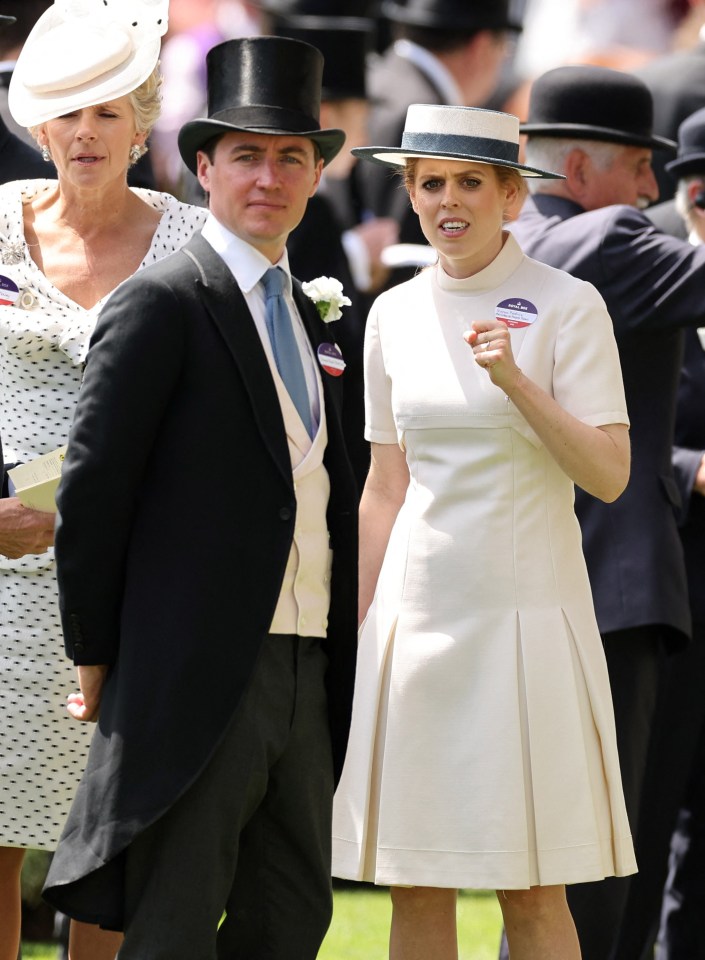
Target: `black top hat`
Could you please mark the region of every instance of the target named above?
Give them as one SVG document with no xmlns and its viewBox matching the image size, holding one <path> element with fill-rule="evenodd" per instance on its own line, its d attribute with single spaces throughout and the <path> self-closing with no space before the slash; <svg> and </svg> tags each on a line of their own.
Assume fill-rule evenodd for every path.
<svg viewBox="0 0 705 960">
<path fill-rule="evenodd" d="M 534 81 L 531 90 L 527 121 L 521 125 L 521 133 L 565 138 L 605 141 L 634 146 L 674 150 L 677 145 L 672 141 L 653 134 L 653 99 L 648 87 L 637 77 L 621 71 L 593 65 L 568 65 L 549 70 Z"/>
<path fill-rule="evenodd" d="M 215 136 L 233 131 L 243 131 L 273 135 L 291 135 L 307 137 L 317 144 L 325 165 L 339 152 L 345 140 L 345 133 L 338 129 L 321 130 L 319 121 L 323 57 L 319 50 L 307 43 L 283 37 L 260 36 L 230 40 L 215 46 L 207 53 L 208 97 L 208 117 L 190 121 L 181 128 L 178 139 L 181 156 L 189 169 L 196 173 L 196 152 Z"/>
<path fill-rule="evenodd" d="M 299 15 L 310 16 L 319 16 L 331 19 L 344 17 L 365 18 L 372 18 L 377 4 L 374 0 L 256 0 L 255 6 L 268 13 L 281 16 Z"/>
<path fill-rule="evenodd" d="M 664 168 L 677 179 L 694 174 L 701 175 L 705 174 L 705 108 L 701 108 L 690 115 L 678 126 L 678 143 L 677 158 L 666 164 Z"/>
<path fill-rule="evenodd" d="M 522 25 L 510 20 L 508 0 L 405 0 L 384 0 L 381 7 L 381 14 L 393 22 L 438 29 L 457 29 L 461 31 L 489 29 L 521 31 Z"/>
<path fill-rule="evenodd" d="M 321 100 L 367 99 L 366 78 L 366 62 L 373 45 L 373 21 L 358 17 L 287 16 L 274 18 L 273 31 L 276 35 L 300 40 L 311 44 L 320 50 L 324 58 Z"/>
</svg>

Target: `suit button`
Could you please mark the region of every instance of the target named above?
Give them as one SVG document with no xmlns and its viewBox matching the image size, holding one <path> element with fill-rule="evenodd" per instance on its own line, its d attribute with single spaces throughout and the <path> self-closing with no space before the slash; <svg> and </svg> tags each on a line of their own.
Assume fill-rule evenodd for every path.
<svg viewBox="0 0 705 960">
<path fill-rule="evenodd" d="M 292 513 L 291 509 L 286 507 L 282 507 L 279 511 L 279 516 L 282 521 L 287 521 L 291 519 Z"/>
<path fill-rule="evenodd" d="M 85 648 L 85 647 L 84 643 L 80 642 L 76 642 L 74 645 L 74 652 L 76 653 L 80 653 L 84 652 Z"/>
</svg>

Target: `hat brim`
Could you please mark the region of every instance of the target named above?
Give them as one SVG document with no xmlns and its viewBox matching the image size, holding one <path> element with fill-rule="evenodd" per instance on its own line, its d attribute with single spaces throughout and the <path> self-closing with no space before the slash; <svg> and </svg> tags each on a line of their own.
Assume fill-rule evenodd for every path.
<svg viewBox="0 0 705 960">
<path fill-rule="evenodd" d="M 188 169 L 197 175 L 197 153 L 214 137 L 232 132 L 247 132 L 267 135 L 304 137 L 313 141 L 317 144 L 325 166 L 339 153 L 344 144 L 346 136 L 344 131 L 340 129 L 312 130 L 287 130 L 276 127 L 251 125 L 241 126 L 206 118 L 200 118 L 186 123 L 181 129 L 178 136 L 178 144 L 181 156 Z"/>
<path fill-rule="evenodd" d="M 705 175 L 705 152 L 700 153 L 692 153 L 686 157 L 678 158 L 665 164 L 665 169 L 676 179 L 692 175 Z"/>
<path fill-rule="evenodd" d="M 561 137 L 569 139 L 583 139 L 617 143 L 629 146 L 639 146 L 673 152 L 677 151 L 677 145 L 674 141 L 656 135 L 644 136 L 613 129 L 583 124 L 569 123 L 544 124 L 539 123 L 521 123 L 520 128 L 520 134 L 538 134 L 550 137 Z"/>
<path fill-rule="evenodd" d="M 71 29 L 71 25 L 53 5 L 38 19 L 24 44 L 11 78 L 8 94 L 8 107 L 16 123 L 23 127 L 33 127 L 76 110 L 117 99 L 133 91 L 145 81 L 157 66 L 161 47 L 161 37 L 146 37 L 138 44 L 132 43 L 129 52 L 120 63 L 101 72 L 98 66 L 93 76 L 81 83 L 72 81 L 62 89 L 37 91 L 35 82 L 36 72 L 35 60 L 45 52 L 53 31 L 61 31 L 62 42 L 54 44 L 64 61 L 72 68 L 81 61 L 87 46 L 85 31 L 95 28 L 97 37 L 103 36 L 106 28 L 95 27 L 86 20 L 81 30 Z M 66 48 L 72 41 L 76 49 Z"/>
<path fill-rule="evenodd" d="M 12 16 L 4 15 L 0 15 L 0 27 L 4 26 L 8 26 L 16 22 L 16 17 Z"/>
<path fill-rule="evenodd" d="M 442 153 L 438 152 L 417 150 L 413 151 L 403 148 L 392 148 L 379 146 L 352 148 L 351 153 L 355 156 L 383 166 L 397 168 L 404 167 L 407 159 L 413 158 L 422 159 L 426 158 L 455 161 L 468 161 L 516 169 L 523 177 L 542 179 L 565 179 L 564 175 L 543 170 L 511 161 L 478 155 L 457 153 L 451 151 Z"/>
<path fill-rule="evenodd" d="M 405 6 L 389 0 L 385 0 L 382 4 L 380 13 L 382 17 L 394 22 L 435 29 L 470 30 L 474 31 L 487 30 L 505 30 L 520 33 L 523 29 L 522 25 L 503 17 L 496 18 L 496 22 L 489 19 L 478 20 L 477 14 L 472 14 L 472 5 L 468 3 L 468 13 L 464 14 L 458 10 L 447 16 L 442 16 L 436 11 L 426 11 L 410 10 Z"/>
</svg>

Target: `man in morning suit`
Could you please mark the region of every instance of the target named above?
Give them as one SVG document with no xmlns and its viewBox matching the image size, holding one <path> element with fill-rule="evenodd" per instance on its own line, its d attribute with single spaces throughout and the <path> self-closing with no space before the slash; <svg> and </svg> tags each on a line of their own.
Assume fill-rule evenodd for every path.
<svg viewBox="0 0 705 960">
<path fill-rule="evenodd" d="M 185 124 L 178 139 L 182 156 L 209 196 L 210 217 L 200 234 L 176 254 L 126 282 L 109 300 L 94 334 L 58 499 L 57 562 L 67 652 L 78 665 L 81 690 L 69 708 L 79 720 L 99 716 L 88 763 L 47 881 L 44 896 L 64 913 L 125 931 L 121 960 L 275 960 L 314 960 L 331 918 L 330 821 L 333 788 L 346 749 L 356 649 L 356 492 L 340 422 L 343 380 L 334 334 L 288 272 L 286 241 L 318 184 L 322 168 L 343 145 L 343 132 L 319 127 L 322 56 L 313 46 L 288 38 L 256 37 L 220 43 L 207 54 L 209 116 Z"/>
<path fill-rule="evenodd" d="M 691 632 L 685 566 L 677 525 L 679 495 L 671 464 L 675 406 L 684 328 L 705 324 L 705 250 L 659 232 L 640 210 L 658 197 L 651 162 L 653 149 L 675 149 L 675 144 L 652 134 L 652 98 L 645 84 L 629 74 L 595 66 L 567 66 L 548 71 L 533 83 L 525 132 L 527 164 L 544 165 L 566 175 L 560 186 L 529 187 L 534 192 L 511 227 L 526 254 L 592 282 L 604 297 L 615 327 L 631 424 L 632 468 L 628 488 L 614 504 L 604 505 L 577 489 L 576 506 L 600 629 L 605 647 L 613 694 L 623 782 L 632 831 L 637 832 L 640 803 L 659 802 L 670 784 L 660 784 L 657 797 L 643 797 L 642 786 L 664 653 L 687 643 Z M 568 899 L 575 919 L 585 960 L 613 959 L 630 879 L 613 879 L 568 887 Z"/>
</svg>

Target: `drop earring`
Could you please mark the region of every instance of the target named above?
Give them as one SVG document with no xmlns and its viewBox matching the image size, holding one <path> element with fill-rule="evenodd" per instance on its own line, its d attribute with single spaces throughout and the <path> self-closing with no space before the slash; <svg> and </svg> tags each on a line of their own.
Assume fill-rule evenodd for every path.
<svg viewBox="0 0 705 960">
<path fill-rule="evenodd" d="M 52 157 L 49 145 L 45 144 L 41 146 L 41 153 L 42 159 L 46 162 L 52 162 Z"/>
<path fill-rule="evenodd" d="M 130 162 L 135 163 L 141 158 L 142 154 L 142 149 L 138 144 L 133 144 L 130 149 L 129 154 Z"/>
</svg>

